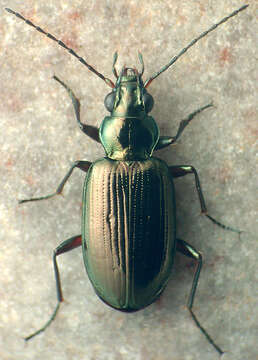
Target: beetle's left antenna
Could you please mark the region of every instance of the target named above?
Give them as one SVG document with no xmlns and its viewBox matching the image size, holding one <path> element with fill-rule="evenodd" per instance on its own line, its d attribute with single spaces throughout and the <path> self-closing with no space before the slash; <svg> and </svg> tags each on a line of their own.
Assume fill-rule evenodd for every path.
<svg viewBox="0 0 258 360">
<path fill-rule="evenodd" d="M 206 31 L 202 33 L 196 38 L 194 39 L 184 48 L 175 56 L 170 60 L 170 62 L 163 67 L 157 72 L 152 75 L 149 79 L 145 81 L 144 86 L 145 88 L 150 85 L 151 82 L 162 73 L 165 71 L 174 63 L 191 47 L 197 42 L 204 37 L 209 33 L 214 30 L 223 23 L 225 22 L 232 17 L 236 15 L 241 11 L 247 8 L 250 5 L 243 5 L 243 6 L 233 12 L 227 16 L 225 17 L 217 23 L 212 26 Z"/>
<path fill-rule="evenodd" d="M 70 54 L 74 56 L 84 65 L 92 72 L 94 73 L 100 78 L 105 81 L 106 84 L 112 88 L 116 87 L 115 86 L 113 82 L 100 73 L 94 68 L 89 64 L 72 49 L 68 47 L 60 40 L 56 38 L 55 37 L 38 26 L 34 25 L 31 21 L 25 18 L 20 14 L 14 11 L 9 8 L 5 8 L 5 10 L 14 15 L 20 19 L 21 19 L 27 24 L 31 26 L 44 35 L 56 42 L 62 47 L 67 50 Z"/>
<path fill-rule="evenodd" d="M 116 67 L 116 64 L 118 56 L 117 50 L 114 54 L 113 59 L 112 71 L 114 75 L 116 78 L 117 79 L 118 79 L 118 75 Z"/>
</svg>

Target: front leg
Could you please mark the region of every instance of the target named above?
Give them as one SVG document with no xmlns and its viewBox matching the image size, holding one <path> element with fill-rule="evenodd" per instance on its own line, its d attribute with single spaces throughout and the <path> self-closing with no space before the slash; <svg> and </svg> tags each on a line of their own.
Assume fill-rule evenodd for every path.
<svg viewBox="0 0 258 360">
<path fill-rule="evenodd" d="M 159 140 L 154 150 L 158 150 L 168 146 L 176 142 L 180 136 L 183 132 L 186 127 L 196 115 L 200 113 L 204 110 L 208 108 L 213 106 L 212 102 L 198 109 L 193 112 L 186 118 L 182 120 L 181 120 L 176 136 L 173 137 L 169 136 L 160 136 Z"/>
<path fill-rule="evenodd" d="M 87 135 L 94 140 L 100 143 L 99 134 L 99 130 L 97 127 L 89 125 L 83 124 L 80 119 L 80 103 L 78 99 L 76 97 L 71 89 L 63 82 L 56 76 L 53 76 L 53 78 L 63 86 L 66 90 L 72 101 L 74 108 L 77 121 L 81 130 Z"/>
</svg>

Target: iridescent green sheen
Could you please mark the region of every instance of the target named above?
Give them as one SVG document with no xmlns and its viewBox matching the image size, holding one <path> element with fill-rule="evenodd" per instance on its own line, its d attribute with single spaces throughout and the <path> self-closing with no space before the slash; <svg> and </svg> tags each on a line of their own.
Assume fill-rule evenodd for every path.
<svg viewBox="0 0 258 360">
<path fill-rule="evenodd" d="M 106 83 L 112 90 L 104 100 L 105 107 L 110 112 L 110 116 L 105 117 L 99 130 L 95 127 L 81 122 L 80 109 L 80 102 L 70 88 L 56 76 L 53 77 L 67 92 L 72 101 L 78 125 L 85 134 L 97 142 L 101 141 L 107 156 L 92 163 L 84 160 L 75 161 L 57 188 L 55 192 L 48 195 L 21 200 L 20 203 L 48 199 L 62 193 L 65 184 L 73 172 L 74 168 L 78 168 L 87 173 L 84 186 L 82 204 L 82 235 L 76 235 L 64 241 L 54 250 L 53 259 L 57 296 L 57 305 L 49 320 L 40 328 L 25 338 L 26 342 L 44 331 L 56 318 L 63 297 L 61 283 L 57 261 L 57 256 L 82 245 L 85 267 L 91 282 L 97 294 L 104 302 L 118 310 L 129 312 L 139 310 L 154 302 L 164 289 L 167 283 L 173 263 L 176 251 L 196 261 L 197 265 L 187 303 L 187 307 L 196 325 L 220 356 L 224 353 L 200 323 L 192 309 L 202 265 L 202 255 L 192 246 L 176 236 L 176 211 L 173 178 L 193 174 L 202 212 L 207 218 L 220 227 L 241 234 L 240 230 L 225 225 L 210 216 L 207 209 L 196 169 L 190 165 L 175 165 L 169 166 L 162 160 L 152 157 L 153 151 L 169 146 L 177 141 L 186 127 L 196 115 L 211 107 L 211 103 L 198 108 L 181 121 L 175 136 L 160 136 L 158 127 L 154 119 L 148 115 L 153 108 L 154 100 L 147 90 L 152 81 L 165 71 L 196 43 L 219 26 L 249 6 L 243 5 L 196 37 L 164 66 L 143 83 L 144 64 L 142 54 L 138 53 L 141 69 L 123 67 L 119 75 L 116 66 L 118 56 L 116 51 L 113 60 L 112 71 L 116 79 L 116 83 L 107 78 L 61 41 L 18 13 L 8 8 L 6 10 L 57 43 Z"/>
<path fill-rule="evenodd" d="M 96 161 L 90 169 L 85 183 L 83 197 L 84 201 L 82 231 L 82 240 L 84 260 L 88 275 L 98 296 L 111 306 L 126 311 L 138 310 L 152 303 L 160 294 L 166 285 L 172 267 L 175 251 L 175 208 L 173 183 L 166 163 L 159 159 L 153 157 L 147 160 L 127 162 L 105 158 Z"/>
<path fill-rule="evenodd" d="M 159 138 L 159 129 L 155 121 L 152 117 L 147 115 L 143 98 L 147 92 L 144 88 L 141 79 L 140 75 L 132 75 L 122 76 L 118 79 L 115 91 L 115 96 L 114 107 L 111 116 L 106 116 L 103 121 L 99 130 L 100 139 L 105 149 L 107 156 L 112 159 L 123 160 L 144 160 L 150 157 Z"/>
</svg>

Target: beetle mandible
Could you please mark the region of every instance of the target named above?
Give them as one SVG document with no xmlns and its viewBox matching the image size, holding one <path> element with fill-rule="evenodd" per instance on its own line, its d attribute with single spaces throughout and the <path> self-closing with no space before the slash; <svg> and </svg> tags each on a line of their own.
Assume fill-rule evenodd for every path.
<svg viewBox="0 0 258 360">
<path fill-rule="evenodd" d="M 154 100 L 147 90 L 152 81 L 166 70 L 198 41 L 230 18 L 248 7 L 244 5 L 227 16 L 194 39 L 164 66 L 143 83 L 144 62 L 141 53 L 138 53 L 141 69 L 123 67 L 119 74 L 116 68 L 117 52 L 114 56 L 112 70 L 116 79 L 115 83 L 101 74 L 62 42 L 13 10 L 5 9 L 59 44 L 113 89 L 106 97 L 104 103 L 111 116 L 105 117 L 99 129 L 83 124 L 80 119 L 80 103 L 70 88 L 55 75 L 54 79 L 66 89 L 72 101 L 77 121 L 81 130 L 88 136 L 102 144 L 107 156 L 92 163 L 88 161 L 75 161 L 55 192 L 49 195 L 19 201 L 22 203 L 47 199 L 61 193 L 66 182 L 76 167 L 87 173 L 83 191 L 82 234 L 74 236 L 60 244 L 54 251 L 53 260 L 58 303 L 52 315 L 45 325 L 24 340 L 28 340 L 42 332 L 52 323 L 56 316 L 63 298 L 61 284 L 56 257 L 82 245 L 83 257 L 87 273 L 96 293 L 105 303 L 118 310 L 126 312 L 137 311 L 153 303 L 160 295 L 166 286 L 173 264 L 176 250 L 197 261 L 197 265 L 187 305 L 194 322 L 220 355 L 224 352 L 213 340 L 198 320 L 192 309 L 202 264 L 202 256 L 194 247 L 176 236 L 175 197 L 173 178 L 184 176 L 190 173 L 194 175 L 202 213 L 214 223 L 222 228 L 240 233 L 239 230 L 224 225 L 208 214 L 197 172 L 193 166 L 185 165 L 168 166 L 164 161 L 152 156 L 153 151 L 166 147 L 176 142 L 185 128 L 197 114 L 212 106 L 211 103 L 199 108 L 180 122 L 176 136 L 160 136 L 158 127 L 154 119 L 148 115 L 154 104 Z"/>
</svg>

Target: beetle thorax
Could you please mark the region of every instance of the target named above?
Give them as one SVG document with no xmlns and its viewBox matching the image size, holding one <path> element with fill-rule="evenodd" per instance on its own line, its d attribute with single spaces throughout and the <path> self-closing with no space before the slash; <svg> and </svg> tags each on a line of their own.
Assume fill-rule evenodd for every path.
<svg viewBox="0 0 258 360">
<path fill-rule="evenodd" d="M 105 103 L 107 109 L 112 114 L 104 119 L 100 128 L 100 139 L 108 157 L 117 160 L 144 160 L 150 157 L 158 140 L 159 134 L 159 129 L 154 119 L 148 115 L 153 106 L 153 99 L 144 87 L 141 76 L 136 69 L 127 68 L 123 68 L 112 92 L 106 96 Z"/>
</svg>

